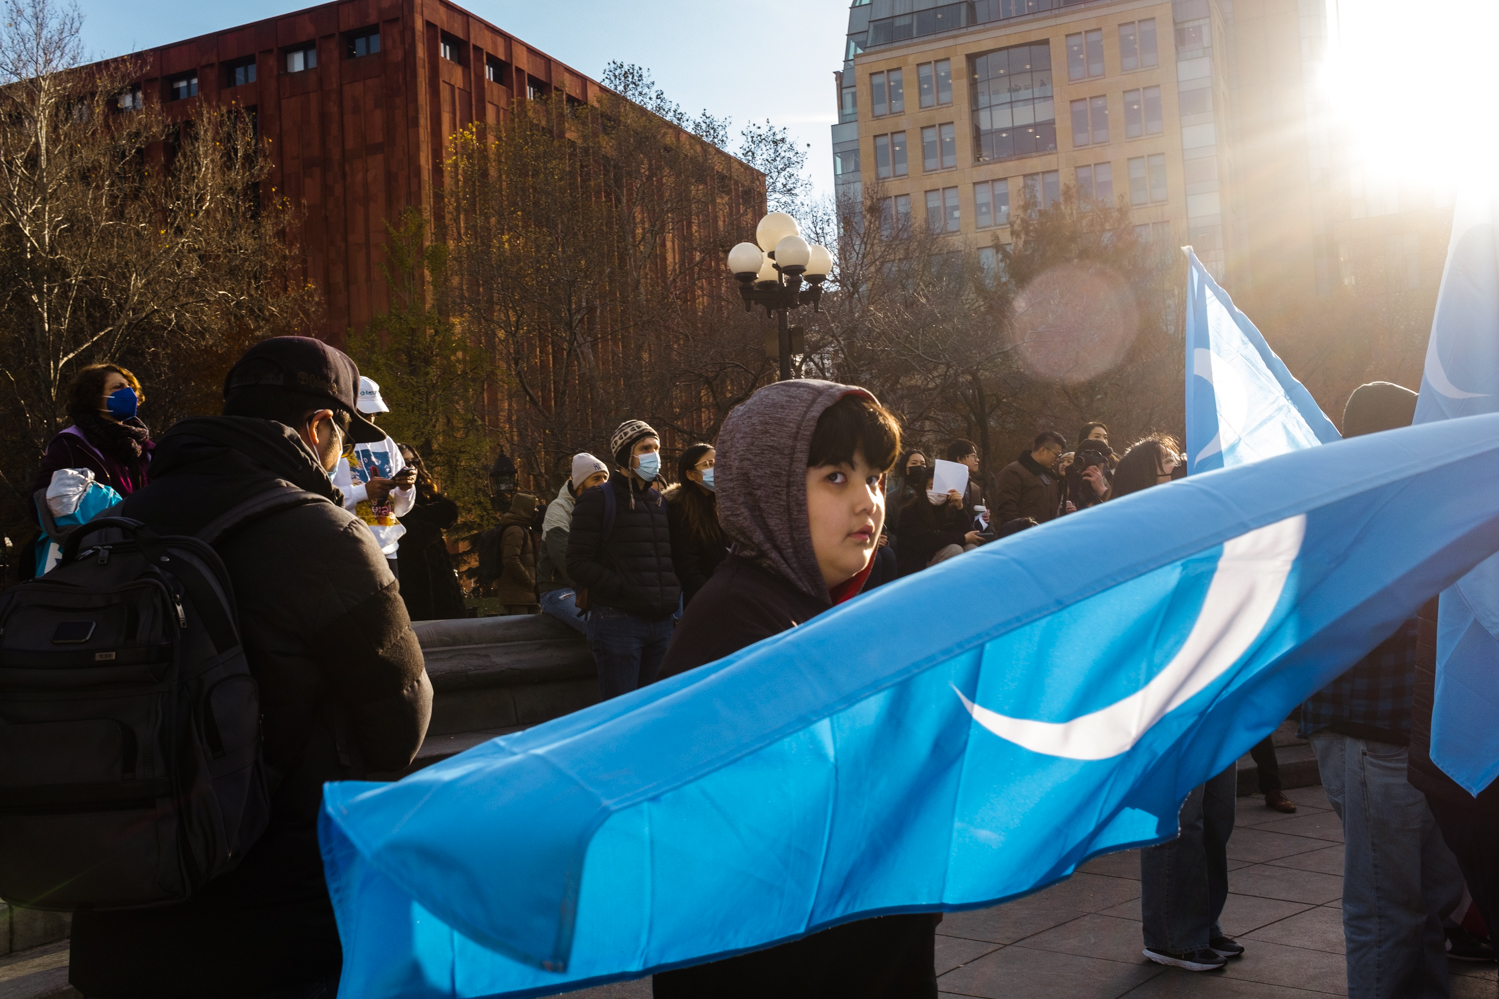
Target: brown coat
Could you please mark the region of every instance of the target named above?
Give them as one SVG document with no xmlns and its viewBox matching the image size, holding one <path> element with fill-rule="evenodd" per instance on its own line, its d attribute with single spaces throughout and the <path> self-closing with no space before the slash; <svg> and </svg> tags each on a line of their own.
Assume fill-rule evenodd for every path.
<svg viewBox="0 0 1499 999">
<path fill-rule="evenodd" d="M 1043 468 L 1026 451 L 1015 461 L 1003 467 L 997 477 L 990 523 L 997 527 L 1015 519 L 1030 517 L 1042 524 L 1058 516 L 1061 493 L 1061 483 L 1055 474 Z"/>
<path fill-rule="evenodd" d="M 496 595 L 501 603 L 511 606 L 537 604 L 535 568 L 536 556 L 531 527 L 536 509 L 536 497 L 526 493 L 517 493 L 507 514 L 501 518 L 501 574 L 496 585 Z"/>
</svg>

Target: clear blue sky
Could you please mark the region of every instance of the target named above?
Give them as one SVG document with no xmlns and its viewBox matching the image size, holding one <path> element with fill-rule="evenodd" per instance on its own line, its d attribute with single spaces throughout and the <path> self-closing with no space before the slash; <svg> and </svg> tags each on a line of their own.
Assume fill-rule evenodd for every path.
<svg viewBox="0 0 1499 999">
<path fill-rule="evenodd" d="M 738 128 L 748 121 L 768 119 L 787 128 L 802 144 L 811 143 L 809 172 L 818 195 L 832 193 L 829 127 L 837 118 L 832 72 L 840 68 L 849 0 L 762 0 L 753 4 L 718 0 L 654 0 L 650 3 L 613 0 L 459 0 L 460 5 L 561 61 L 596 79 L 611 58 L 650 68 L 659 86 L 692 115 L 704 109 L 733 118 L 736 144 Z M 92 57 L 110 56 L 202 34 L 313 5 L 295 0 L 243 0 L 230 4 L 188 0 L 76 0 L 85 17 L 85 47 Z"/>
</svg>

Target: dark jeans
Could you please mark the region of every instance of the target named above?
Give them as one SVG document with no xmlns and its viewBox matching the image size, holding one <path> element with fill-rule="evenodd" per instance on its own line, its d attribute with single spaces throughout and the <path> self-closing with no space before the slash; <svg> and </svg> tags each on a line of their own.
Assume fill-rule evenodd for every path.
<svg viewBox="0 0 1499 999">
<path fill-rule="evenodd" d="M 1267 737 L 1251 749 L 1250 754 L 1256 764 L 1259 788 L 1262 794 L 1281 790 L 1282 786 L 1278 766 L 1278 761 L 1271 735 Z"/>
<path fill-rule="evenodd" d="M 1153 950 L 1183 953 L 1208 948 L 1210 938 L 1222 935 L 1218 921 L 1228 894 L 1226 845 L 1233 830 L 1237 784 L 1236 767 L 1231 766 L 1191 792 L 1181 808 L 1179 838 L 1141 851 L 1142 912 L 1145 947 Z"/>
<path fill-rule="evenodd" d="M 607 700 L 654 682 L 673 635 L 674 620 L 669 616 L 653 621 L 611 607 L 595 606 L 589 611 L 586 634 L 596 662 L 602 698 Z"/>
</svg>

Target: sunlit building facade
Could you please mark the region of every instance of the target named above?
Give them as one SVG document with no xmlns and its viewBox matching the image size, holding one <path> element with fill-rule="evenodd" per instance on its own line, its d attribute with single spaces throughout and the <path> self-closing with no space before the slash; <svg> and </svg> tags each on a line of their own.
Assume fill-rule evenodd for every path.
<svg viewBox="0 0 1499 999">
<path fill-rule="evenodd" d="M 1398 187 L 1362 165 L 1344 161 L 1336 127 L 1317 85 L 1329 32 L 1327 0 L 979 0 L 944 4 L 934 0 L 865 0 L 851 7 L 843 70 L 836 75 L 840 120 L 832 129 L 836 192 L 843 198 L 879 197 L 886 226 L 926 227 L 989 266 L 1023 203 L 1048 205 L 1065 187 L 1128 206 L 1140 237 L 1190 245 L 1235 294 L 1277 303 L 1317 301 L 1344 287 L 1402 300 L 1407 325 L 1429 320 L 1450 223 L 1451 198 L 1428 188 Z"/>
</svg>

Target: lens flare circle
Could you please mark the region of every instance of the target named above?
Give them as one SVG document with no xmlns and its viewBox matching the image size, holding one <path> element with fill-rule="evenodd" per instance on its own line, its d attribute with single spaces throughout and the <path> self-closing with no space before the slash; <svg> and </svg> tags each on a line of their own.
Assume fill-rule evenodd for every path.
<svg viewBox="0 0 1499 999">
<path fill-rule="evenodd" d="M 1139 309 L 1129 285 L 1112 269 L 1096 262 L 1076 261 L 1055 266 L 1034 278 L 1016 298 L 1012 331 L 1015 346 L 1024 366 L 1035 376 L 1044 380 L 1073 384 L 1089 381 L 1110 371 L 1123 360 L 1139 329 Z"/>
</svg>

